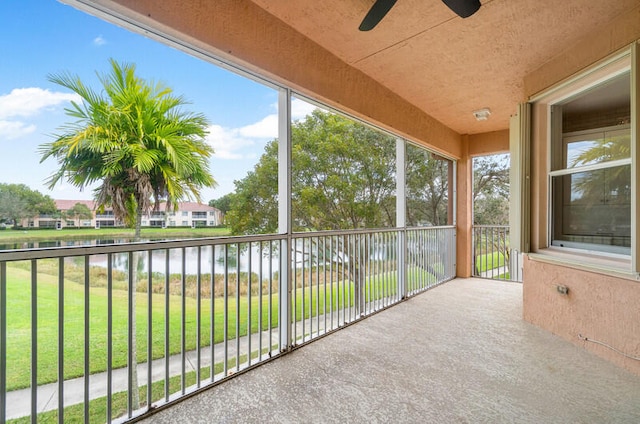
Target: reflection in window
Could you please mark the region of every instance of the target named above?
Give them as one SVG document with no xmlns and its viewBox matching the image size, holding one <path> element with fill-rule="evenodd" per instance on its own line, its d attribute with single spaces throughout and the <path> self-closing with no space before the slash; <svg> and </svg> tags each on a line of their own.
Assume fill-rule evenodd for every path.
<svg viewBox="0 0 640 424">
<path fill-rule="evenodd" d="M 581 248 L 617 253 L 629 254 L 631 243 L 631 140 L 630 75 L 628 71 L 622 73 L 563 102 L 552 106 L 552 150 L 550 179 L 551 185 L 551 244 L 555 246 Z"/>
<path fill-rule="evenodd" d="M 616 167 L 601 169 L 558 176 L 552 178 L 552 193 L 554 200 L 554 245 L 562 246 L 570 246 L 574 243 L 583 243 L 605 245 L 609 246 L 630 247 L 631 236 L 630 231 L 631 225 L 631 193 L 630 164 Z M 608 249 L 613 251 L 624 252 L 628 249 Z"/>
<path fill-rule="evenodd" d="M 603 132 L 590 133 L 586 136 L 576 135 L 564 137 L 566 153 L 565 167 L 570 168 L 589 165 L 617 160 L 630 158 L 630 131 L 622 129 Z"/>
</svg>

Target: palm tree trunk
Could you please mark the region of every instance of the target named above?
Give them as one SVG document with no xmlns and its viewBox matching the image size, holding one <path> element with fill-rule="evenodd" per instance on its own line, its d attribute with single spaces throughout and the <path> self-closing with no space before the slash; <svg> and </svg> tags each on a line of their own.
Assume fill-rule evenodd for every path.
<svg viewBox="0 0 640 424">
<path fill-rule="evenodd" d="M 132 344 L 129 348 L 131 349 L 131 356 L 133 359 L 132 363 L 130 364 L 132 373 L 132 386 L 131 399 L 132 409 L 136 410 L 140 408 L 139 392 L 138 388 L 137 357 L 137 333 L 136 310 L 136 300 L 139 257 L 136 252 L 133 251 L 130 271 L 132 274 L 132 288 L 131 293 L 133 309 L 131 318 L 132 340 Z M 136 221 L 134 241 L 140 241 L 142 210 L 138 207 L 136 215 Z"/>
</svg>

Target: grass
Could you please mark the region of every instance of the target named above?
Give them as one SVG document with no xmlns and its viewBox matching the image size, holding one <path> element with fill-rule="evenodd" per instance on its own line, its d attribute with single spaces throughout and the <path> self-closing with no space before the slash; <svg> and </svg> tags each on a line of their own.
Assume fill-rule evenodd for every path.
<svg viewBox="0 0 640 424">
<path fill-rule="evenodd" d="M 133 238 L 135 230 L 126 228 L 102 228 L 98 229 L 90 228 L 65 228 L 61 230 L 49 229 L 29 229 L 25 228 L 16 230 L 7 228 L 7 229 L 0 231 L 0 243 L 19 242 L 53 241 L 56 240 L 73 240 L 93 238 L 107 239 L 116 238 Z M 154 239 L 206 237 L 211 237 L 226 236 L 230 234 L 230 229 L 222 227 L 172 228 L 154 228 L 144 227 L 141 231 L 141 237 L 145 239 Z"/>
<path fill-rule="evenodd" d="M 29 386 L 31 346 L 31 298 L 30 273 L 26 270 L 8 266 L 7 286 L 7 390 L 13 390 Z M 38 383 L 42 384 L 57 381 L 58 339 L 58 281 L 56 276 L 38 273 L 37 295 Z M 64 369 L 65 379 L 83 375 L 84 351 L 84 285 L 64 281 Z M 91 374 L 106 370 L 108 299 L 106 287 L 91 287 L 89 291 L 89 361 Z M 112 367 L 117 368 L 126 366 L 128 334 L 128 293 L 124 290 L 112 290 L 112 346 L 113 352 Z M 164 357 L 165 309 L 165 294 L 152 294 L 152 346 L 153 358 Z M 137 293 L 136 299 L 137 341 L 138 362 L 145 362 L 147 353 L 147 323 L 148 307 L 146 294 Z M 169 354 L 180 352 L 181 346 L 181 329 L 182 297 L 169 295 Z M 235 338 L 237 317 L 240 337 L 247 334 L 249 298 L 243 295 L 239 300 L 240 308 L 236 309 L 235 298 L 230 298 L 228 304 L 228 338 Z M 197 303 L 195 298 L 184 298 L 184 305 L 186 350 L 196 349 L 197 317 Z M 201 346 L 210 345 L 211 299 L 201 299 Z M 222 341 L 224 336 L 224 298 L 214 298 L 214 343 Z M 258 332 L 259 297 L 252 296 L 251 332 Z M 269 298 L 265 296 L 262 300 L 262 330 L 268 329 Z M 272 325 L 277 326 L 278 297 L 276 293 L 272 297 Z"/>
<path fill-rule="evenodd" d="M 476 269 L 481 273 L 493 269 L 505 266 L 505 262 L 506 263 L 504 254 L 500 252 L 492 252 L 491 254 L 479 255 L 476 256 Z"/>
<path fill-rule="evenodd" d="M 89 423 L 104 423 L 107 419 L 107 397 L 101 397 L 89 401 Z M 112 395 L 112 419 L 122 416 L 127 412 L 127 392 L 120 392 Z M 84 404 L 77 404 L 64 408 L 64 421 L 68 423 L 84 423 Z M 165 379 L 151 383 L 152 402 L 157 402 L 165 397 Z M 38 414 L 37 423 L 58 423 L 58 409 Z M 169 394 L 178 393 L 182 388 L 180 375 L 169 378 Z M 201 385 L 206 386 L 210 381 L 211 367 L 203 367 L 200 372 Z M 185 389 L 195 385 L 197 377 L 195 370 L 185 374 Z M 147 397 L 147 384 L 139 387 L 139 395 L 141 406 L 145 406 Z M 31 416 L 6 421 L 9 424 L 31 424 Z M 224 361 L 214 364 L 214 376 L 224 372 Z M 227 366 L 230 370 L 236 366 L 236 357 L 227 360 Z M 240 364 L 247 362 L 247 354 L 240 356 Z M 258 358 L 258 351 L 251 353 L 252 358 Z M 262 354 L 267 353 L 269 349 L 263 349 Z"/>
<path fill-rule="evenodd" d="M 7 263 L 7 390 L 29 387 L 31 371 L 31 277 L 29 261 Z M 37 368 L 38 384 L 54 382 L 58 379 L 58 338 L 59 293 L 57 260 L 38 260 L 37 286 L 34 294 L 37 298 Z M 185 343 L 187 351 L 195 349 L 197 342 L 197 301 L 195 295 L 182 297 L 173 293 L 168 296 L 162 291 L 152 293 L 151 317 L 152 360 L 181 351 L 181 315 L 185 315 Z M 257 294 L 257 282 L 250 295 L 245 288 L 238 298 L 230 296 L 226 304 L 224 298 L 218 296 L 213 299 L 213 330 L 214 344 L 224 340 L 225 306 L 227 313 L 227 338 L 236 338 L 236 327 L 240 336 L 259 331 L 259 305 L 262 305 L 261 329 L 276 328 L 278 324 L 279 299 L 276 288 L 272 294 L 270 318 L 268 288 L 263 288 L 262 299 Z M 83 274 L 77 267 L 65 264 L 64 297 L 64 379 L 74 378 L 84 374 L 85 290 Z M 295 319 L 299 321 L 333 310 L 354 306 L 355 285 L 350 281 L 338 281 L 334 274 L 334 279 L 329 281 L 313 279 L 313 285 L 295 289 Z M 89 307 L 89 373 L 105 371 L 107 363 L 108 295 L 107 287 L 88 287 Z M 126 275 L 114 272 L 112 296 L 112 368 L 126 367 L 128 339 L 128 296 Z M 363 290 L 365 301 L 371 302 L 398 294 L 395 272 L 378 274 L 365 280 Z M 147 362 L 148 294 L 139 291 L 136 295 L 136 316 L 137 362 Z M 201 298 L 200 311 L 201 346 L 211 345 L 211 296 Z M 409 269 L 409 281 L 435 282 L 435 277 L 423 270 Z M 165 308 L 167 300 L 169 305 L 169 351 L 165 353 Z M 94 271 L 105 272 L 99 267 L 92 267 L 90 271 L 91 281 L 95 281 Z M 324 275 L 324 270 L 314 270 L 311 276 Z"/>
</svg>

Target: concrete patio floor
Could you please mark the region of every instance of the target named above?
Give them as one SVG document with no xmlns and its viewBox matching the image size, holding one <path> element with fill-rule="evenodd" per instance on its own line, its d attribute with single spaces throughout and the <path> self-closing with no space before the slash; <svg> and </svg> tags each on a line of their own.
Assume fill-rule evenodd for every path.
<svg viewBox="0 0 640 424">
<path fill-rule="evenodd" d="M 640 423 L 640 378 L 522 320 L 522 288 L 521 284 L 477 279 L 457 279 L 436 288 L 239 376 L 155 414 L 142 422 L 152 423 L 563 423 Z"/>
</svg>

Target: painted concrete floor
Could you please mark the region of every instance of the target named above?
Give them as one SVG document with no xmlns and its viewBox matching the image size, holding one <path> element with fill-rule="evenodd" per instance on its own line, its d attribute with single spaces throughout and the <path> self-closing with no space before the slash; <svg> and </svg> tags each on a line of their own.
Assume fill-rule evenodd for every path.
<svg viewBox="0 0 640 424">
<path fill-rule="evenodd" d="M 458 279 L 445 284 L 277 359 L 157 413 L 143 421 L 149 423 L 588 423 L 640 423 L 640 378 L 522 320 L 522 286 L 518 284 L 476 279 Z"/>
</svg>

